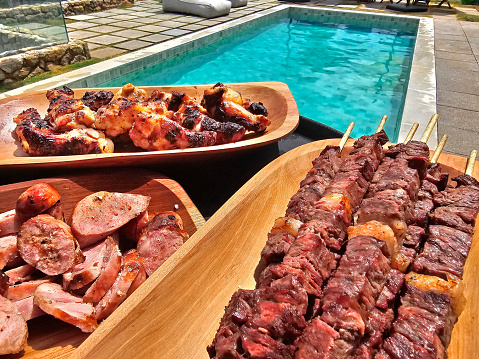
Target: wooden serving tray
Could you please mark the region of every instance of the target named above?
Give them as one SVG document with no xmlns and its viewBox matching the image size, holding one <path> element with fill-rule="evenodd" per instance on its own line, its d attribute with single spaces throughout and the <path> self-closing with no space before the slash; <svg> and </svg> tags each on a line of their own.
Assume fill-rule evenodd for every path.
<svg viewBox="0 0 479 359">
<path fill-rule="evenodd" d="M 4 212 L 15 208 L 15 204 L 18 197 L 25 189 L 38 182 L 46 182 L 52 185 L 60 194 L 68 223 L 74 206 L 79 200 L 90 194 L 102 190 L 116 192 L 124 192 L 147 195 L 152 197 L 148 209 L 150 217 L 156 213 L 163 211 L 174 211 L 176 204 L 178 208 L 176 212 L 182 217 L 185 229 L 191 237 L 206 222 L 181 186 L 176 182 L 162 175 L 149 171 L 137 169 L 132 170 L 102 171 L 60 178 L 48 178 L 0 186 L 0 212 Z M 89 336 L 75 327 L 47 315 L 29 321 L 29 335 L 24 352 L 14 355 L 5 356 L 5 358 L 65 358 Z"/>
<path fill-rule="evenodd" d="M 262 102 L 268 110 L 268 117 L 271 123 L 263 134 L 248 134 L 239 142 L 215 146 L 163 151 L 147 151 L 131 146 L 122 150 L 115 148 L 115 153 L 103 154 L 60 156 L 30 156 L 23 151 L 15 133 L 15 124 L 12 119 L 25 110 L 32 107 L 37 109 L 42 117 L 45 116 L 49 103 L 46 97 L 46 91 L 38 91 L 10 97 L 6 99 L 0 100 L 0 150 L 0 168 L 13 167 L 33 168 L 38 167 L 51 168 L 68 167 L 72 168 L 87 167 L 123 166 L 152 164 L 177 162 L 182 159 L 196 159 L 263 146 L 277 141 L 291 133 L 295 130 L 299 122 L 299 116 L 296 103 L 287 85 L 280 82 L 257 82 L 247 83 L 227 84 L 233 89 L 241 93 L 244 97 L 256 102 Z M 168 92 L 176 91 L 183 91 L 200 101 L 203 96 L 204 90 L 212 85 L 199 85 L 197 86 L 139 86 L 149 94 L 156 89 Z M 109 90 L 115 92 L 120 88 L 104 88 L 100 89 L 74 89 L 75 98 L 81 98 L 86 91 Z"/>
<path fill-rule="evenodd" d="M 338 144 L 339 140 L 328 140 L 310 143 L 292 150 L 269 164 L 249 181 L 209 219 L 207 223 L 202 227 L 112 315 L 73 352 L 72 358 L 159 358 L 178 359 L 207 358 L 206 346 L 211 343 L 224 313 L 224 308 L 238 287 L 251 289 L 255 287 L 254 276 L 267 235 L 277 217 L 283 216 L 289 199 L 297 191 L 300 182 L 311 167 L 311 161 L 318 156 L 321 150 L 328 144 Z M 474 241 L 465 267 L 465 277 L 467 305 L 454 329 L 452 341 L 449 348 L 449 357 L 456 359 L 470 359 L 476 357 L 479 344 L 478 335 L 473 332 L 479 325 L 479 299 L 476 293 L 479 287 L 478 265 L 479 261 L 478 235 L 476 230 Z M 465 170 L 467 159 L 458 156 L 443 154 L 439 160 L 453 177 Z M 473 176 L 479 177 L 479 169 L 477 165 Z"/>
</svg>

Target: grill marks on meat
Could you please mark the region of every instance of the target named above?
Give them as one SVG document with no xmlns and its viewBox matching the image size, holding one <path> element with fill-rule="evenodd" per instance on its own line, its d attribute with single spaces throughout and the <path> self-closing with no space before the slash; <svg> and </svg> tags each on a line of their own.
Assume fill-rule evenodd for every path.
<svg viewBox="0 0 479 359">
<path fill-rule="evenodd" d="M 280 218 L 270 233 L 265 253 L 264 262 L 269 263 L 260 275 L 257 290 L 241 290 L 236 293 L 227 307 L 214 341 L 207 349 L 211 358 L 235 358 L 244 357 L 267 358 L 293 358 L 297 354 L 298 343 L 310 341 L 302 333 L 315 333 L 315 328 L 308 325 L 308 319 L 321 313 L 322 309 L 320 299 L 324 294 L 322 289 L 335 270 L 338 262 L 338 254 L 333 251 L 339 251 L 346 236 L 346 229 L 351 223 L 351 213 L 358 205 L 367 189 L 367 177 L 369 181 L 382 156 L 382 146 L 385 140 L 383 132 L 375 135 L 361 138 L 350 156 L 340 163 L 339 150 L 334 147 L 326 148 L 317 160 L 313 162 L 314 168 L 306 177 L 301 188 L 318 184 L 319 194 L 311 187 L 314 196 L 308 198 L 300 193 L 290 202 L 286 218 Z M 264 297 L 265 293 L 276 293 L 280 290 L 288 289 L 288 305 L 284 305 L 284 296 L 274 296 L 274 302 Z M 286 223 L 291 217 L 305 222 L 296 230 L 291 231 Z M 304 353 L 311 354 L 315 349 L 313 342 L 309 348 L 304 343 Z M 322 161 L 329 156 L 333 159 L 333 165 Z M 370 280 L 366 279 L 365 290 L 371 289 Z M 330 328 L 332 334 L 337 332 L 324 322 L 322 328 Z M 292 293 L 303 300 L 299 301 L 292 301 Z M 375 270 L 370 270 L 371 278 L 375 277 Z M 304 207 L 309 212 L 304 216 Z M 279 241 L 275 235 L 283 236 Z M 349 259 L 354 263 L 354 255 Z M 278 254 L 275 258 L 271 253 Z"/>
<path fill-rule="evenodd" d="M 20 140 L 23 150 L 29 154 L 35 156 L 58 155 L 68 155 L 91 154 L 108 153 L 113 152 L 113 144 L 111 140 L 105 138 L 104 134 L 91 128 L 81 129 L 76 129 L 63 133 L 57 133 L 54 128 L 48 121 L 41 119 L 37 110 L 31 108 L 24 111 L 13 119 L 17 123 L 16 132 Z"/>
<path fill-rule="evenodd" d="M 27 323 L 19 311 L 16 305 L 11 301 L 0 295 L 0 355 L 18 353 L 25 347 L 28 335 Z"/>
<path fill-rule="evenodd" d="M 128 83 L 114 95 L 111 91 L 86 92 L 81 99 L 74 99 L 74 92 L 66 87 L 47 91 L 47 99 L 50 101 L 46 116 L 42 119 L 36 109 L 30 108 L 13 119 L 17 124 L 16 132 L 25 151 L 35 156 L 53 155 L 113 153 L 112 137 L 117 142 L 129 137 L 135 146 L 148 150 L 164 150 L 192 148 L 230 143 L 240 141 L 247 131 L 264 132 L 270 123 L 267 117 L 267 111 L 261 103 L 255 103 L 243 98 L 240 94 L 221 84 L 221 90 L 224 95 L 217 98 L 218 102 L 215 106 L 218 110 L 212 111 L 220 118 L 215 118 L 195 99 L 180 91 L 174 91 L 170 94 L 156 90 L 149 97 L 145 91 Z M 209 92 L 217 90 L 212 89 L 204 91 L 207 99 Z"/>
<path fill-rule="evenodd" d="M 73 236 L 69 226 L 63 222 L 56 219 L 48 215 L 42 214 L 30 219 L 23 224 L 18 234 L 17 241 L 18 249 L 22 258 L 29 264 L 48 275 L 54 275 L 64 273 L 78 263 L 83 261 L 84 259 L 77 241 Z"/>
</svg>

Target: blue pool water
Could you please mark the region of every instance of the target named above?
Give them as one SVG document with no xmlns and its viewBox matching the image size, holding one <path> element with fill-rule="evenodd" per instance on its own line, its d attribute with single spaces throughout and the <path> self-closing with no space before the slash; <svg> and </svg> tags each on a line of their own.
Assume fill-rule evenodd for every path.
<svg viewBox="0 0 479 359">
<path fill-rule="evenodd" d="M 387 114 L 388 118 L 385 129 L 392 142 L 397 140 L 415 43 L 415 34 L 369 28 L 356 27 L 342 24 L 323 24 L 286 18 L 267 25 L 245 30 L 231 38 L 225 38 L 125 76 L 105 83 L 100 86 L 121 86 L 129 81 L 136 86 L 161 85 L 185 85 L 198 84 L 265 81 L 279 81 L 287 83 L 297 103 L 300 115 L 316 120 L 344 132 L 351 120 L 357 124 L 351 136 L 356 137 L 374 132 L 382 116 Z"/>
</svg>

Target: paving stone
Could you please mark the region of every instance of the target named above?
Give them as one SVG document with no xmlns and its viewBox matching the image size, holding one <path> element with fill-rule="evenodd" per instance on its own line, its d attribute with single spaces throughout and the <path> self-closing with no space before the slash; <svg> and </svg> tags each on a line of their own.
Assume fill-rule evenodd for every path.
<svg viewBox="0 0 479 359">
<path fill-rule="evenodd" d="M 123 28 L 115 26 L 109 25 L 102 25 L 98 26 L 98 25 L 90 30 L 102 33 L 111 33 L 123 30 Z"/>
<path fill-rule="evenodd" d="M 88 39 L 89 42 L 97 43 L 99 44 L 108 45 L 128 40 L 127 38 L 117 36 L 109 35 L 101 35 L 99 36 L 93 37 Z"/>
<path fill-rule="evenodd" d="M 77 30 L 79 31 L 68 32 L 68 34 L 69 38 L 74 39 L 78 39 L 80 40 L 96 36 L 98 36 L 98 33 L 90 31 L 82 30 Z"/>
<path fill-rule="evenodd" d="M 115 21 L 114 25 L 119 27 L 126 28 L 136 28 L 140 26 L 143 26 L 144 24 L 140 22 L 138 22 L 138 19 L 133 20 L 135 21 Z"/>
<path fill-rule="evenodd" d="M 144 24 L 152 24 L 157 23 L 161 20 L 156 17 L 148 17 L 146 18 L 140 18 L 133 20 L 136 22 Z"/>
<path fill-rule="evenodd" d="M 80 21 L 78 22 L 77 22 L 66 24 L 67 29 L 70 31 L 79 30 L 79 29 L 83 29 L 95 26 L 99 26 L 97 24 L 89 22 L 84 21 Z"/>
<path fill-rule="evenodd" d="M 187 24 L 182 22 L 176 21 L 166 20 L 168 21 L 161 21 L 157 23 L 157 25 L 162 26 L 168 27 L 171 28 L 176 28 L 184 25 Z"/>
<path fill-rule="evenodd" d="M 461 109 L 466 110 L 475 111 L 479 112 L 479 94 L 466 94 L 461 92 L 457 92 L 439 89 L 437 92 L 437 104 L 443 106 L 447 106 Z M 479 116 L 478 119 L 479 122 Z"/>
<path fill-rule="evenodd" d="M 436 49 L 435 54 L 436 59 L 449 59 L 458 61 L 462 61 L 475 63 L 477 61 L 476 60 L 473 54 L 467 54 L 457 53 L 446 51 L 437 50 Z"/>
<path fill-rule="evenodd" d="M 68 16 L 67 18 L 69 19 L 81 21 L 86 20 L 90 20 L 95 18 L 96 17 L 92 15 L 82 14 L 80 15 L 76 15 Z"/>
<path fill-rule="evenodd" d="M 443 67 L 448 71 L 455 69 L 460 70 L 470 71 L 474 71 L 478 72 L 479 70 L 479 64 L 478 64 L 474 62 L 456 61 L 457 60 L 443 59 L 440 58 L 436 59 L 436 68 L 439 66 Z"/>
<path fill-rule="evenodd" d="M 139 18 L 137 17 L 139 16 L 129 15 L 115 15 L 110 17 L 111 19 L 120 20 L 131 20 Z"/>
<path fill-rule="evenodd" d="M 104 47 L 102 48 L 96 49 L 90 52 L 91 57 L 94 58 L 100 58 L 102 59 L 121 55 L 127 53 L 127 51 L 125 50 L 115 48 L 111 47 Z"/>
<path fill-rule="evenodd" d="M 163 31 L 162 34 L 170 36 L 179 36 L 184 35 L 191 32 L 191 31 L 183 29 L 168 29 L 170 30 Z"/>
<path fill-rule="evenodd" d="M 438 113 L 442 119 L 444 125 L 453 126 L 465 130 L 471 129 L 472 130 L 479 131 L 479 118 L 476 111 L 467 110 L 450 106 L 437 105 Z"/>
<path fill-rule="evenodd" d="M 170 29 L 168 27 L 155 25 L 143 25 L 136 28 L 138 30 L 154 33 L 156 33 Z M 187 26 L 195 26 L 192 24 L 188 25 Z M 187 27 L 187 30 L 195 30 L 193 29 L 188 29 Z M 184 26 L 181 28 L 186 28 L 186 26 Z"/>
<path fill-rule="evenodd" d="M 446 69 L 448 68 L 436 67 L 436 74 L 437 88 L 445 90 L 460 92 L 471 94 L 475 94 L 479 93 L 479 72 L 466 71 L 462 70 Z"/>
<path fill-rule="evenodd" d="M 206 25 L 198 24 L 191 24 L 183 26 L 180 28 L 192 31 L 195 31 L 203 29 L 207 27 Z"/>
<path fill-rule="evenodd" d="M 89 20 L 89 22 L 94 23 L 98 25 L 99 24 L 108 24 L 113 23 L 118 21 L 118 20 L 107 17 L 103 17 L 105 18 L 96 18 Z"/>
<path fill-rule="evenodd" d="M 142 37 L 142 40 L 151 42 L 156 43 L 162 42 L 173 38 L 174 37 L 162 34 L 153 34 L 148 36 Z"/>
<path fill-rule="evenodd" d="M 458 53 L 471 54 L 472 52 L 468 42 L 466 41 L 456 41 L 439 39 L 435 39 L 435 49 L 444 51 L 448 51 Z"/>
<path fill-rule="evenodd" d="M 446 124 L 443 124 L 441 112 L 438 109 L 439 119 L 437 126 L 439 139 L 445 134 L 449 135 L 448 136 L 448 140 L 444 148 L 444 152 L 451 153 L 462 156 L 469 156 L 470 152 L 475 149 L 479 149 L 479 132 L 469 129 L 465 130 L 457 127 Z"/>
<path fill-rule="evenodd" d="M 150 46 L 153 44 L 150 42 L 144 41 L 136 39 L 137 40 L 124 41 L 126 42 L 119 43 L 114 45 L 115 47 L 131 51 Z"/>
<path fill-rule="evenodd" d="M 126 30 L 122 30 L 115 33 L 115 35 L 131 39 L 140 37 L 150 35 L 150 33 L 142 31 L 135 29 L 124 29 Z"/>
</svg>

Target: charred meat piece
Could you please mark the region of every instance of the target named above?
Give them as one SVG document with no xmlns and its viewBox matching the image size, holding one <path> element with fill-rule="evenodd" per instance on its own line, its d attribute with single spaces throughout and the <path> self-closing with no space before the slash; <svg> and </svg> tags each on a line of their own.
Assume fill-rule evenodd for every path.
<svg viewBox="0 0 479 359">
<path fill-rule="evenodd" d="M 465 207 L 477 210 L 479 210 L 479 188 L 471 186 L 461 186 L 454 188 L 449 188 L 435 195 L 433 200 L 436 206 L 446 206 Z"/>
<path fill-rule="evenodd" d="M 265 264 L 269 264 L 273 262 L 280 262 L 286 254 L 298 235 L 298 230 L 302 223 L 300 221 L 287 217 L 281 217 L 276 220 L 274 226 L 268 234 L 268 239 L 261 253 L 261 257 Z"/>
<path fill-rule="evenodd" d="M 432 225 L 428 227 L 427 238 L 423 250 L 414 261 L 412 268 L 413 272 L 436 275 L 446 280 L 450 274 L 458 278 L 462 278 L 463 269 L 472 241 L 471 235 L 449 227 L 438 225 Z"/>
<path fill-rule="evenodd" d="M 334 349 L 336 340 L 339 340 L 339 333 L 336 331 L 318 317 L 317 317 L 312 320 L 299 338 L 295 342 L 297 349 L 295 358 L 300 359 L 318 359 L 331 357 L 330 354 Z"/>
<path fill-rule="evenodd" d="M 82 298 L 73 295 L 62 290 L 62 288 L 59 284 L 51 283 L 46 283 L 37 287 L 34 297 L 34 304 L 40 307 L 45 312 L 63 321 L 78 327 L 78 328 L 87 333 L 92 332 L 96 329 L 98 325 L 94 316 L 94 309 L 92 304 L 83 302 Z"/>
<path fill-rule="evenodd" d="M 28 335 L 27 323 L 19 311 L 16 305 L 11 301 L 0 295 L 0 355 L 19 353 L 25 347 Z"/>
<path fill-rule="evenodd" d="M 469 175 L 465 174 L 463 174 L 456 177 L 452 178 L 453 181 L 457 182 L 457 186 L 455 187 L 466 186 L 470 186 L 474 187 L 479 188 L 479 181 L 478 181 L 473 177 Z"/>
<path fill-rule="evenodd" d="M 124 85 L 121 89 L 114 94 L 113 99 L 113 100 L 119 98 L 125 98 L 130 101 L 140 102 L 142 101 L 146 101 L 148 98 L 146 91 L 137 87 L 136 87 L 130 83 Z"/>
<path fill-rule="evenodd" d="M 130 250 L 123 255 L 120 270 L 116 279 L 112 286 L 95 306 L 95 316 L 98 321 L 101 321 L 110 315 L 147 277 L 143 264 L 144 260 L 135 250 Z"/>
<path fill-rule="evenodd" d="M 201 105 L 206 108 L 210 116 L 222 122 L 233 122 L 241 125 L 250 131 L 259 132 L 263 132 L 270 123 L 267 117 L 267 110 L 258 106 L 253 106 L 254 112 L 262 114 L 254 114 L 249 110 L 251 101 L 243 99 L 241 95 L 221 83 L 217 83 L 212 88 L 205 90 Z"/>
<path fill-rule="evenodd" d="M 81 98 L 82 102 L 92 110 L 96 112 L 99 108 L 108 104 L 112 99 L 114 95 L 111 91 L 106 91 L 103 90 L 99 91 L 87 91 Z"/>
<path fill-rule="evenodd" d="M 448 206 L 446 207 L 439 207 L 435 209 L 431 216 L 430 220 L 432 224 L 443 225 L 472 235 L 474 229 L 475 221 L 478 211 L 474 209 L 463 207 Z"/>
<path fill-rule="evenodd" d="M 51 216 L 42 214 L 30 219 L 23 224 L 17 238 L 17 245 L 21 256 L 27 263 L 35 267 L 47 275 L 55 275 L 63 273 L 67 271 L 77 264 L 83 261 L 84 257 L 76 240 L 73 236 L 70 227 L 62 221 L 57 220 Z"/>
<path fill-rule="evenodd" d="M 92 194 L 84 198 L 77 203 L 74 208 L 71 219 L 71 225 L 72 231 L 82 248 L 88 247 L 105 238 L 142 213 L 146 211 L 150 201 L 150 197 L 136 194 L 109 192 L 101 191 Z M 114 221 L 110 220 L 115 217 Z"/>
<path fill-rule="evenodd" d="M 418 250 L 422 243 L 426 235 L 424 227 L 414 226 L 415 225 L 410 225 L 407 230 L 405 239 L 404 240 L 403 244 L 407 246 Z"/>
<path fill-rule="evenodd" d="M 180 247 L 188 238 L 188 233 L 183 230 L 183 224 L 179 215 L 173 212 L 165 212 L 157 215 L 147 224 L 140 234 L 137 248 L 139 255 L 145 258 L 144 266 L 149 276 Z"/>
<path fill-rule="evenodd" d="M 113 152 L 113 142 L 105 137 L 103 133 L 90 128 L 84 129 L 76 129 L 63 133 L 57 133 L 54 128 L 46 120 L 42 120 L 37 110 L 30 108 L 18 115 L 14 120 L 17 123 L 16 132 L 21 142 L 23 150 L 27 153 L 36 156 L 63 155 L 97 154 L 102 153 L 109 153 Z"/>
</svg>

